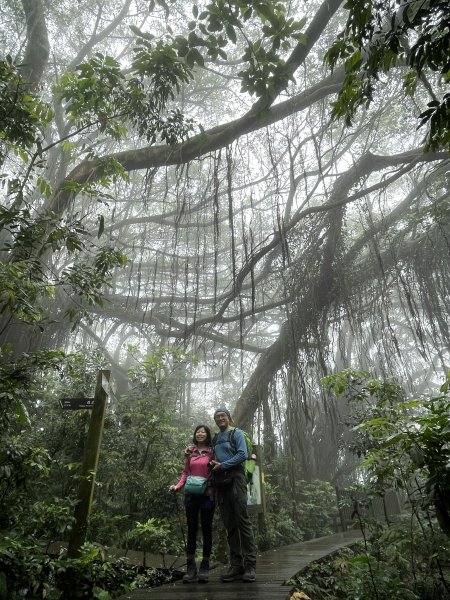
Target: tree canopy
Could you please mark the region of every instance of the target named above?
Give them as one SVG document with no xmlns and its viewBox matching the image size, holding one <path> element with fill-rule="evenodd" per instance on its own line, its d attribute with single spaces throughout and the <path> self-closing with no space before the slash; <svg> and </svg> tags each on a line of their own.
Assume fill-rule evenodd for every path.
<svg viewBox="0 0 450 600">
<path fill-rule="evenodd" d="M 344 59 L 346 74 L 344 84 L 333 107 L 333 114 L 345 117 L 346 122 L 350 123 L 358 107 L 372 102 L 377 81 L 385 74 L 398 67 L 404 67 L 403 77 L 405 94 L 414 95 L 419 81 L 425 86 L 430 97 L 426 110 L 419 114 L 419 128 L 427 124 L 426 149 L 436 150 L 442 147 L 449 148 L 450 136 L 449 108 L 450 96 L 447 86 L 449 82 L 450 66 L 449 58 L 450 36 L 448 25 L 449 3 L 441 0 L 429 1 L 361 2 L 351 0 L 345 5 L 349 12 L 345 27 L 327 53 L 326 60 L 332 66 Z"/>
<path fill-rule="evenodd" d="M 141 347 L 144 354 L 169 343 L 197 356 L 197 366 L 186 369 L 181 407 L 197 401 L 206 412 L 217 399 L 235 404 L 235 417 L 248 428 L 256 417 L 268 432 L 276 430 L 278 442 L 289 445 L 309 474 L 338 468 L 317 458 L 338 434 L 337 420 L 328 418 L 319 379 L 334 369 L 351 363 L 405 379 L 411 388 L 431 385 L 448 359 L 448 187 L 445 112 L 445 59 L 435 50 L 446 45 L 443 2 L 388 4 L 331 1 L 308 3 L 259 2 L 186 6 L 141 0 L 63 3 L 56 7 L 41 1 L 7 2 L 1 10 L 3 37 L 1 132 L 4 205 L 2 211 L 2 338 L 15 356 L 42 348 L 100 345 L 126 390 L 126 372 L 135 359 L 130 348 Z M 429 127 L 426 142 L 417 120 Z M 294 433 L 305 432 L 300 442 Z"/>
</svg>

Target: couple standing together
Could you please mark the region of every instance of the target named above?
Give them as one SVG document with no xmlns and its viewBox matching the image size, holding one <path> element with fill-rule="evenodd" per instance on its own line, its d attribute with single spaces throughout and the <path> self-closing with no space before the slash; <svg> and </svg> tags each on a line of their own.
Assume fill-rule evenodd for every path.
<svg viewBox="0 0 450 600">
<path fill-rule="evenodd" d="M 194 447 L 189 449 L 182 475 L 178 483 L 170 487 L 171 492 L 181 489 L 189 476 L 197 476 L 209 478 L 210 473 L 218 480 L 232 471 L 231 485 L 224 487 L 208 485 L 202 496 L 185 492 L 185 505 L 188 530 L 187 549 L 187 572 L 183 578 L 184 582 L 208 582 L 209 561 L 212 545 L 212 524 L 216 501 L 226 530 L 229 549 L 229 569 L 220 579 L 225 583 L 241 579 L 245 582 L 255 582 L 256 552 L 252 528 L 247 509 L 247 486 L 243 467 L 243 463 L 247 458 L 247 447 L 243 433 L 238 429 L 230 428 L 231 417 L 227 408 L 218 408 L 214 414 L 214 420 L 220 431 L 212 440 L 209 428 L 203 425 L 198 425 L 195 430 L 193 439 Z M 203 542 L 203 556 L 198 572 L 195 559 L 199 514 L 201 523 Z"/>
</svg>

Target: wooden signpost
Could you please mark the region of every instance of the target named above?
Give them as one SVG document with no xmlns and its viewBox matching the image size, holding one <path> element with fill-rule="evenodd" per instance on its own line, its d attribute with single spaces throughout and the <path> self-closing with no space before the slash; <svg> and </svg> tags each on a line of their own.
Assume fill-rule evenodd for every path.
<svg viewBox="0 0 450 600">
<path fill-rule="evenodd" d="M 94 398 L 61 398 L 60 403 L 62 408 L 70 410 L 92 409 L 83 460 L 76 505 L 74 514 L 75 520 L 70 536 L 68 550 L 68 557 L 75 558 L 80 555 L 80 550 L 86 538 L 89 514 L 91 509 L 103 429 L 104 419 L 108 396 L 111 392 L 110 375 L 110 370 L 100 370 L 97 375 L 96 389 Z"/>
</svg>

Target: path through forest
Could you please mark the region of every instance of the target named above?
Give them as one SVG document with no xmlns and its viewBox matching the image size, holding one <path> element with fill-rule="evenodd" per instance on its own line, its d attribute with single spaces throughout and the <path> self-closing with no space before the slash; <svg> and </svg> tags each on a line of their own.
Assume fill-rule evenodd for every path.
<svg viewBox="0 0 450 600">
<path fill-rule="evenodd" d="M 219 578 L 221 570 L 218 568 L 211 571 L 209 583 L 183 584 L 182 580 L 155 588 L 135 591 L 122 596 L 116 600 L 267 600 L 284 600 L 289 597 L 291 588 L 283 585 L 309 563 L 327 555 L 362 538 L 361 530 L 350 530 L 345 532 L 288 545 L 265 552 L 258 556 L 257 573 L 257 582 L 245 584 L 240 581 L 225 584 L 221 583 Z"/>
</svg>

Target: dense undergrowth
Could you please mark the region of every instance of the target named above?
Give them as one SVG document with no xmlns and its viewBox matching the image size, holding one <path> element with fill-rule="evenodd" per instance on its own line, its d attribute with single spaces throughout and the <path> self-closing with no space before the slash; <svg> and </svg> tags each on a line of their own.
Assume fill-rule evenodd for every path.
<svg viewBox="0 0 450 600">
<path fill-rule="evenodd" d="M 311 564 L 292 581 L 297 589 L 315 600 L 380 600 L 388 597 L 403 600 L 447 600 L 450 595 L 450 373 L 440 389 L 441 394 L 430 399 L 406 399 L 402 389 L 396 382 L 371 379 L 368 373 L 348 369 L 324 379 L 324 383 L 333 394 L 346 397 L 350 409 L 348 418 L 352 434 L 347 443 L 354 453 L 361 458 L 362 485 L 355 486 L 352 503 L 353 517 L 359 524 L 364 537 L 363 543 Z M 385 491 L 396 489 L 403 499 L 403 513 L 395 519 L 374 520 L 370 516 L 371 503 L 384 497 Z"/>
<path fill-rule="evenodd" d="M 154 587 L 178 579 L 183 574 L 174 569 L 148 568 L 127 563 L 126 559 L 106 560 L 102 549 L 94 544 L 86 544 L 83 548 L 82 557 L 75 559 L 69 559 L 63 554 L 57 556 L 45 553 L 33 540 L 15 539 L 4 540 L 0 558 L 0 599 L 5 600 L 14 600 L 22 598 L 38 599 L 43 598 L 50 600 L 62 599 L 67 600 L 108 600 L 137 589 Z"/>
<path fill-rule="evenodd" d="M 294 577 L 289 583 L 294 586 L 294 591 L 301 591 L 313 600 L 378 600 L 389 598 L 400 600 L 448 600 L 450 596 L 450 543 L 447 537 L 435 531 L 431 524 L 424 531 L 417 527 L 413 527 L 409 518 L 405 519 L 388 527 L 373 522 L 367 526 L 365 541 L 337 551 L 331 555 L 311 563 Z"/>
<path fill-rule="evenodd" d="M 189 442 L 193 423 L 201 418 L 194 414 L 186 421 L 176 420 L 177 368 L 189 358 L 162 350 L 155 356 L 140 357 L 140 364 L 130 374 L 133 384 L 130 392 L 114 402 L 106 417 L 93 506 L 86 541 L 79 559 L 69 559 L 63 552 L 57 556 L 48 554 L 53 542 L 66 542 L 70 537 L 84 443 L 89 416 L 86 411 L 63 412 L 57 398 L 81 392 L 89 397 L 96 371 L 103 366 L 100 354 L 45 352 L 0 367 L 0 600 L 72 600 L 88 598 L 109 600 L 135 588 L 156 586 L 178 573 L 132 566 L 121 560 L 112 561 L 104 559 L 104 548 L 111 547 L 142 551 L 144 559 L 147 554 L 184 555 L 185 529 L 183 503 L 167 490 L 180 474 L 185 444 Z M 406 519 L 385 527 L 367 521 L 363 506 L 355 514 L 367 532 L 366 546 L 354 554 L 343 553 L 329 562 L 310 567 L 320 576 L 314 580 L 301 575 L 299 582 L 314 600 L 338 598 L 376 600 L 387 597 L 409 600 L 441 600 L 448 596 L 450 456 L 450 406 L 449 379 L 442 387 L 440 396 L 427 400 L 405 400 L 399 385 L 367 379 L 365 374 L 348 370 L 325 380 L 331 394 L 347 394 L 351 407 L 349 422 L 353 436 L 346 442 L 362 460 L 359 475 L 368 502 L 394 487 L 403 494 Z M 332 533 L 337 511 L 335 491 L 329 482 L 301 480 L 290 458 L 280 453 L 266 467 L 265 487 L 267 511 L 263 525 L 255 526 L 259 551 Z M 227 562 L 225 537 L 216 514 L 214 560 Z"/>
</svg>

